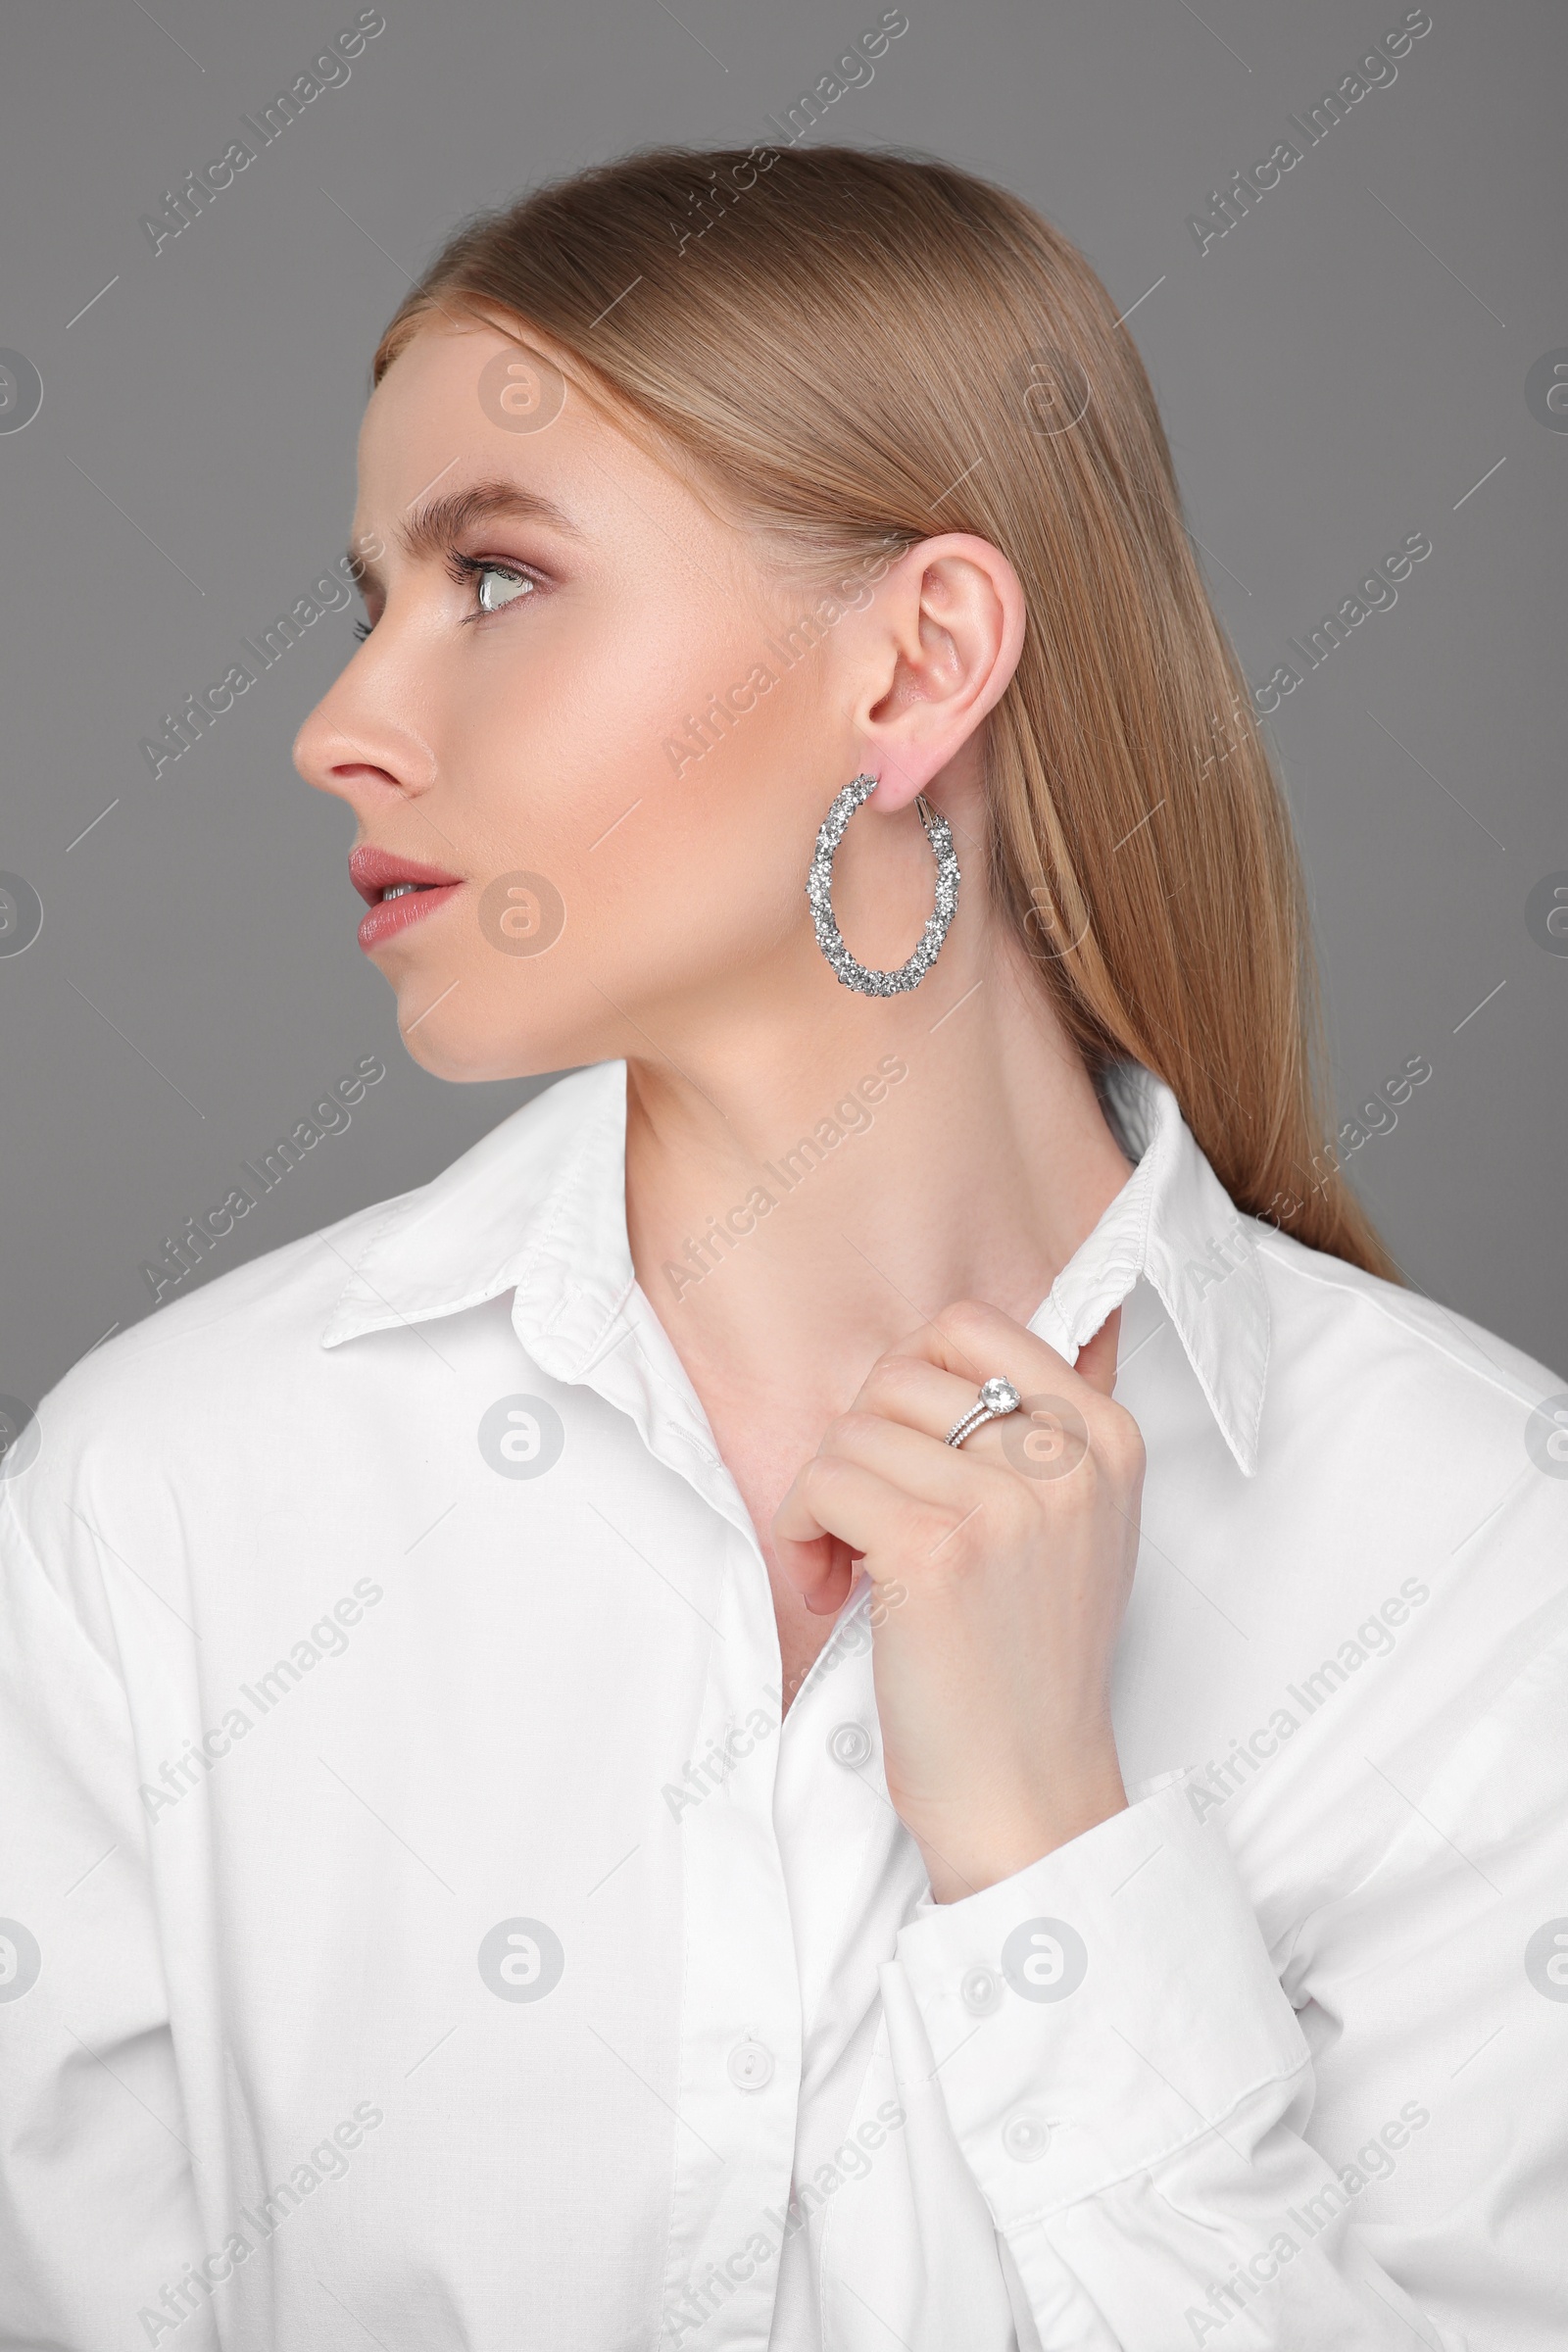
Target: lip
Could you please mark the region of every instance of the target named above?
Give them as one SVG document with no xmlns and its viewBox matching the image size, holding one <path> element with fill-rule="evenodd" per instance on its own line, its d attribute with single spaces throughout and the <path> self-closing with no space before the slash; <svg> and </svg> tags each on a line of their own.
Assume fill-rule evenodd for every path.
<svg viewBox="0 0 1568 2352">
<path fill-rule="evenodd" d="M 361 845 L 351 853 L 349 863 L 351 881 L 368 908 L 357 929 L 361 949 L 368 953 L 448 903 L 465 884 L 459 877 L 372 845 Z M 381 893 L 402 883 L 417 886 L 401 897 L 385 903 Z"/>
</svg>

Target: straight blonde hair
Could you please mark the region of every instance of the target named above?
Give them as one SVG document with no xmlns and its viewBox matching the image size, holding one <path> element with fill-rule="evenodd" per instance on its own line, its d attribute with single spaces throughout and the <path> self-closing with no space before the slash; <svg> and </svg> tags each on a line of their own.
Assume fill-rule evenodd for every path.
<svg viewBox="0 0 1568 2352">
<path fill-rule="evenodd" d="M 1320 1017 L 1304 895 L 1289 819 L 1240 669 L 1193 558 L 1167 443 L 1143 365 L 1102 285 L 1078 251 L 1014 195 L 941 161 L 823 145 L 804 149 L 648 150 L 569 177 L 458 230 L 397 312 L 374 354 L 374 382 L 434 310 L 498 311 L 542 330 L 608 394 L 718 482 L 741 514 L 819 576 L 951 529 L 979 534 L 1007 554 L 1025 589 L 1029 622 L 1017 671 L 988 721 L 985 751 L 992 877 L 1045 988 L 1093 1073 L 1130 1056 L 1167 1081 L 1196 1139 L 1238 1206 L 1381 1277 L 1398 1273 L 1340 1170 L 1323 1090 Z"/>
</svg>

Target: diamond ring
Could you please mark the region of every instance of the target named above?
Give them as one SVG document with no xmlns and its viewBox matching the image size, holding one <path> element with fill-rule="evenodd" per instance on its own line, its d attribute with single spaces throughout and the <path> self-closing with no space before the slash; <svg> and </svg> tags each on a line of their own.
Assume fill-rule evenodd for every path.
<svg viewBox="0 0 1568 2352">
<path fill-rule="evenodd" d="M 951 1446 L 959 1447 L 974 1431 L 990 1420 L 1004 1417 L 1018 1410 L 1021 1402 L 1019 1392 L 1004 1376 L 987 1379 L 980 1388 L 977 1402 L 954 1425 L 945 1442 Z"/>
</svg>

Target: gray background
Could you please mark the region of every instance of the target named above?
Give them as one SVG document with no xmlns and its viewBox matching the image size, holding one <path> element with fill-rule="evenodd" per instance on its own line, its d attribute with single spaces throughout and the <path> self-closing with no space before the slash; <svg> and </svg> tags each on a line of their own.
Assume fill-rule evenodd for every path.
<svg viewBox="0 0 1568 2352">
<path fill-rule="evenodd" d="M 0 115 L 1 340 L 38 368 L 44 405 L 25 430 L 0 435 L 6 692 L 0 866 L 26 876 L 46 908 L 38 940 L 0 965 L 5 1050 L 0 1391 L 32 1402 L 87 1348 L 152 1310 L 139 1265 L 368 1052 L 390 1072 L 182 1288 L 433 1174 L 532 1090 L 444 1087 L 405 1059 L 386 988 L 355 947 L 347 809 L 308 791 L 288 762 L 294 729 L 350 652 L 353 610 L 321 619 L 184 759 L 153 782 L 136 744 L 308 587 L 347 539 L 355 435 L 373 341 L 408 281 L 460 216 L 588 162 L 656 140 L 749 144 L 880 15 L 880 0 L 580 0 L 571 9 L 386 0 L 387 30 L 189 229 L 156 255 L 137 222 L 355 19 L 359 0 L 12 2 Z M 1341 1112 L 1418 1053 L 1435 1073 L 1351 1170 L 1414 1285 L 1567 1370 L 1562 1032 L 1568 959 L 1535 944 L 1524 921 L 1530 887 L 1568 863 L 1561 755 L 1562 499 L 1568 441 L 1526 407 L 1530 364 L 1568 341 L 1560 259 L 1565 12 L 1526 0 L 1432 0 L 1433 30 L 1237 228 L 1201 255 L 1186 220 L 1230 172 L 1256 160 L 1405 13 L 1399 1 L 1160 0 L 908 0 L 910 29 L 824 119 L 823 137 L 933 150 L 1015 187 L 1083 247 L 1131 321 L 1153 377 L 1215 596 L 1253 684 L 1403 536 L 1425 530 L 1435 552 L 1271 721 L 1314 893 Z"/>
</svg>

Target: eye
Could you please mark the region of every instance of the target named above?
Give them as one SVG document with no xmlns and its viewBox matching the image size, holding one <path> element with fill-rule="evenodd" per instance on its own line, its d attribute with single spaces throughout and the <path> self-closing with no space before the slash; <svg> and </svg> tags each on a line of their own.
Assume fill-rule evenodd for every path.
<svg viewBox="0 0 1568 2352">
<path fill-rule="evenodd" d="M 492 563 L 477 563 L 473 569 L 477 599 L 481 612 L 497 612 L 511 603 L 535 593 L 535 581 L 519 571 Z"/>
</svg>

